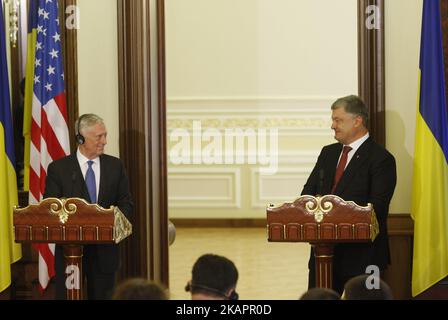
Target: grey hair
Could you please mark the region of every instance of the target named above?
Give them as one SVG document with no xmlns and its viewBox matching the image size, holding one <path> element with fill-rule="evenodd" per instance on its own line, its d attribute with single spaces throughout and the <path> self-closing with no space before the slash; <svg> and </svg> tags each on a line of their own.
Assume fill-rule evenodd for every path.
<svg viewBox="0 0 448 320">
<path fill-rule="evenodd" d="M 76 120 L 75 125 L 75 134 L 78 135 L 84 129 L 92 126 L 99 123 L 104 125 L 104 121 L 102 118 L 95 114 L 83 114 Z"/>
<path fill-rule="evenodd" d="M 367 129 L 369 125 L 369 111 L 366 105 L 363 100 L 359 97 L 355 95 L 350 95 L 348 96 L 342 97 L 338 99 L 332 104 L 331 109 L 334 110 L 343 107 L 345 111 L 351 114 L 361 117 L 364 125 Z"/>
</svg>

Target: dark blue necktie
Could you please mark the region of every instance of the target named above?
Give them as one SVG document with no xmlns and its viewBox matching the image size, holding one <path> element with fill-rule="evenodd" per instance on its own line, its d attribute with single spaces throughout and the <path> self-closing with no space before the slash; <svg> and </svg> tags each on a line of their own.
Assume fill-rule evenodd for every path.
<svg viewBox="0 0 448 320">
<path fill-rule="evenodd" d="M 90 160 L 86 163 L 88 163 L 88 169 L 86 173 L 85 180 L 89 194 L 91 202 L 91 203 L 95 203 L 97 202 L 96 189 L 95 174 L 92 168 L 94 161 Z"/>
</svg>

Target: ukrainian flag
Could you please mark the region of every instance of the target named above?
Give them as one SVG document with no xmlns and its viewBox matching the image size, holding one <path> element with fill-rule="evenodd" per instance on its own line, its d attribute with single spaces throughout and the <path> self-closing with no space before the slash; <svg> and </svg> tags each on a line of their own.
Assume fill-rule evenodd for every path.
<svg viewBox="0 0 448 320">
<path fill-rule="evenodd" d="M 21 258 L 21 249 L 20 245 L 14 243 L 13 227 L 12 218 L 13 206 L 18 204 L 17 182 L 16 177 L 13 136 L 9 87 L 5 34 L 2 6 L 0 4 L 0 292 L 9 287 L 11 283 L 11 264 L 15 262 Z"/>
<path fill-rule="evenodd" d="M 31 128 L 32 118 L 32 107 L 34 91 L 34 82 L 35 76 L 34 72 L 35 66 L 35 56 L 37 37 L 38 11 L 38 1 L 29 1 L 29 8 L 27 44 L 27 53 L 26 68 L 25 85 L 24 108 L 23 137 L 24 135 L 24 191 L 29 191 L 30 173 Z"/>
<path fill-rule="evenodd" d="M 413 185 L 411 214 L 414 220 L 414 245 L 412 287 L 412 295 L 415 296 L 421 293 L 448 275 L 448 148 L 448 124 L 446 94 L 444 74 L 444 63 L 440 9 L 440 0 L 424 0 L 423 10 L 420 59 L 420 96 L 416 124 Z"/>
</svg>

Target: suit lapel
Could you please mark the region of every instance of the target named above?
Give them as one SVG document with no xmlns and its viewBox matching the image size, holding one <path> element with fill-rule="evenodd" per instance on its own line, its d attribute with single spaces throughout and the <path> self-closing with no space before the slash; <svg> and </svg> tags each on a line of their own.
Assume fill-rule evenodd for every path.
<svg viewBox="0 0 448 320">
<path fill-rule="evenodd" d="M 335 194 L 340 194 L 350 182 L 354 176 L 358 169 L 364 162 L 368 160 L 368 157 L 372 142 L 371 138 L 369 138 L 361 145 L 353 156 L 346 168 L 335 190 Z"/>
<path fill-rule="evenodd" d="M 77 158 L 76 153 L 72 155 L 72 175 L 73 191 L 71 197 L 80 197 L 88 201 L 89 201 L 90 197 L 89 198 L 88 192 L 82 172 Z"/>
<path fill-rule="evenodd" d="M 334 149 L 330 151 L 325 166 L 326 164 L 325 172 L 325 176 L 328 177 L 328 180 L 324 182 L 324 189 L 323 193 L 325 194 L 329 194 L 330 193 L 332 188 L 335 175 L 336 169 L 340 154 L 342 150 L 342 144 L 338 144 Z"/>
<path fill-rule="evenodd" d="M 107 167 L 107 162 L 103 156 L 100 156 L 100 179 L 98 197 L 97 202 L 98 204 L 102 203 L 103 199 L 104 199 L 106 190 L 105 187 L 107 184 L 106 179 L 107 181 L 106 172 L 108 172 Z"/>
</svg>

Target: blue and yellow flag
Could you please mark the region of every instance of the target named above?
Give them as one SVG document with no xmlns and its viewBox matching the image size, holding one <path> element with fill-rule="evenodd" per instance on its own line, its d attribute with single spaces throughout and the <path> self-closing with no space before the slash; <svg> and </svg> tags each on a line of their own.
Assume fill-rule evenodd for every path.
<svg viewBox="0 0 448 320">
<path fill-rule="evenodd" d="M 414 245 L 412 287 L 412 295 L 415 296 L 421 293 L 448 275 L 448 123 L 445 80 L 444 75 L 444 62 L 440 8 L 440 2 L 433 0 L 424 0 L 423 10 L 420 59 L 420 93 L 416 124 L 412 203 L 411 213 L 414 220 Z"/>
<path fill-rule="evenodd" d="M 29 4 L 28 30 L 27 41 L 27 53 L 26 68 L 25 85 L 24 108 L 23 137 L 24 135 L 24 191 L 29 191 L 30 169 L 31 124 L 32 122 L 32 109 L 35 74 L 34 75 L 35 68 L 35 57 L 37 37 L 38 11 L 38 1 L 30 1 Z"/>
<path fill-rule="evenodd" d="M 17 182 L 16 178 L 14 148 L 9 85 L 4 23 L 2 6 L 0 4 L 0 293 L 11 285 L 11 264 L 15 262 L 21 258 L 21 249 L 20 245 L 14 243 L 12 214 L 14 205 L 18 204 Z"/>
</svg>

